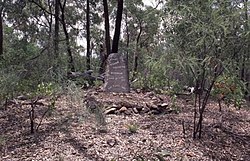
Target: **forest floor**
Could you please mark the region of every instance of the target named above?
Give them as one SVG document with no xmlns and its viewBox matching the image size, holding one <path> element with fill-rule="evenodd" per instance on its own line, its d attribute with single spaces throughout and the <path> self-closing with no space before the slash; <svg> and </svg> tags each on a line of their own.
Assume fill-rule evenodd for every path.
<svg viewBox="0 0 250 161">
<path fill-rule="evenodd" d="M 33 134 L 30 133 L 30 121 L 29 117 L 30 105 L 15 101 L 10 104 L 6 109 L 0 109 L 0 161 L 29 161 L 33 160 L 70 161 L 80 160 L 83 161 L 133 161 L 159 160 L 163 161 L 180 160 L 184 161 L 193 160 L 226 160 L 224 161 L 235 160 L 250 161 L 250 112 L 249 107 L 245 107 L 239 110 L 223 105 L 222 112 L 219 112 L 218 103 L 210 101 L 206 109 L 204 117 L 204 125 L 201 139 L 192 140 L 193 120 L 193 112 L 194 108 L 192 104 L 191 98 L 178 98 L 174 100 L 165 95 L 159 95 L 152 92 L 132 92 L 128 94 L 121 94 L 105 93 L 98 91 L 81 91 L 80 94 L 62 95 L 57 99 L 53 110 L 46 113 L 38 130 Z M 90 93 L 102 104 L 108 104 L 105 108 L 116 107 L 123 101 L 135 106 L 144 108 L 150 104 L 159 104 L 165 106 L 169 109 L 168 112 L 156 113 L 148 111 L 144 113 L 129 111 L 131 107 L 121 108 L 123 113 L 116 112 L 106 115 L 106 121 L 105 130 L 98 130 L 99 126 L 96 122 L 95 117 L 88 113 L 84 104 L 84 95 L 89 95 Z M 35 107 L 36 127 L 42 116 L 49 106 L 50 99 L 42 99 L 43 105 Z"/>
</svg>

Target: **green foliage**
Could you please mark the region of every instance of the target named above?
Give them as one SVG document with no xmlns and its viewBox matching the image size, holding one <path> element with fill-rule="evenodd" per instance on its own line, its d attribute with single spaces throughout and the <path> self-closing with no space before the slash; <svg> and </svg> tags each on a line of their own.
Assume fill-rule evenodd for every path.
<svg viewBox="0 0 250 161">
<path fill-rule="evenodd" d="M 1 152 L 0 157 L 1 157 L 3 153 L 4 155 L 7 147 L 7 139 L 4 135 L 0 135 L 0 154 Z"/>
<path fill-rule="evenodd" d="M 181 91 L 184 85 L 193 86 L 198 78 L 199 80 L 204 72 L 207 79 L 206 85 L 212 81 L 213 69 L 219 64 L 223 64 L 223 67 L 227 66 L 234 76 L 239 75 L 241 69 L 244 68 L 246 74 L 249 67 L 249 44 L 249 27 L 250 23 L 246 13 L 248 4 L 236 1 L 216 1 L 212 0 L 198 1 L 193 0 L 183 1 L 161 1 L 157 7 L 153 6 L 145 6 L 142 0 L 124 1 L 124 21 L 126 24 L 125 29 L 121 31 L 124 36 L 121 41 L 122 49 L 128 53 L 130 67 L 132 66 L 135 53 L 138 57 L 138 69 L 136 75 L 136 81 L 131 84 L 137 88 L 151 89 L 161 91 L 168 90 L 168 93 L 176 93 Z M 43 95 L 50 95 L 50 82 L 55 86 L 66 82 L 67 68 L 68 63 L 67 48 L 65 44 L 65 36 L 60 27 L 59 36 L 60 40 L 59 45 L 59 57 L 55 58 L 53 54 L 53 27 L 49 13 L 45 12 L 36 4 L 28 1 L 24 3 L 20 2 L 16 2 L 6 1 L 4 8 L 4 51 L 4 60 L 0 62 L 1 84 L 0 83 L 1 90 L 0 99 L 10 98 L 21 93 L 35 93 Z M 85 39 L 86 33 L 81 27 L 84 26 L 85 12 L 82 11 L 86 4 L 72 3 L 66 3 L 65 10 L 65 19 L 67 23 L 74 62 L 77 71 L 84 71 L 85 56 L 81 56 L 84 52 L 84 46 L 80 46 L 76 43 L 80 39 Z M 99 27 L 103 20 L 100 16 L 102 13 L 102 1 L 91 1 L 91 47 L 93 55 L 92 61 L 92 68 L 95 72 L 98 71 L 99 45 L 102 44 L 104 33 Z M 53 11 L 55 7 L 53 3 L 45 1 L 36 2 L 48 11 Z M 113 0 L 109 5 L 111 22 L 115 17 L 115 10 L 117 2 Z M 243 88 L 234 95 L 240 97 L 234 100 L 241 100 Z M 88 83 L 81 79 L 76 79 L 76 84 L 82 85 Z M 41 17 L 47 17 L 46 21 Z"/>
<path fill-rule="evenodd" d="M 134 124 L 131 124 L 127 125 L 127 128 L 130 134 L 131 133 L 132 134 L 137 133 L 138 129 L 138 125 Z"/>
<path fill-rule="evenodd" d="M 0 147 L 4 147 L 6 144 L 6 138 L 2 135 L 0 135 L 0 144 L 1 146 Z"/>
<path fill-rule="evenodd" d="M 94 82 L 94 86 L 97 88 L 101 87 L 102 84 L 103 86 L 103 81 L 99 80 L 97 80 Z"/>
<path fill-rule="evenodd" d="M 173 81 L 175 80 L 169 82 L 169 88 L 167 88 L 166 92 L 172 97 L 170 98 L 174 97 L 172 98 L 176 97 L 176 95 L 177 93 L 181 93 L 183 90 L 183 86 L 181 85 L 180 84 L 178 81 Z"/>
<path fill-rule="evenodd" d="M 1 78 L 0 83 L 1 91 L 0 100 L 11 98 L 21 94 L 28 95 L 32 97 L 38 95 L 52 95 L 57 89 L 59 85 L 58 83 L 61 83 L 66 70 L 62 68 L 67 60 L 65 56 L 61 56 L 59 60 L 50 60 L 51 56 L 44 53 L 47 50 L 41 50 L 38 44 L 30 41 L 29 37 L 24 37 L 22 32 L 18 31 L 12 27 L 5 26 L 4 38 L 4 53 L 3 58 L 0 62 L 0 68 Z M 58 64 L 56 69 L 53 67 L 56 62 Z"/>
<path fill-rule="evenodd" d="M 218 78 L 218 79 L 215 84 L 215 86 L 212 92 L 212 95 L 218 99 L 223 99 L 228 106 L 231 104 L 234 104 L 234 106 L 240 108 L 242 104 L 244 101 L 244 91 L 246 91 L 246 87 L 242 80 L 240 80 L 236 77 L 234 76 L 230 76 L 225 74 Z"/>
<path fill-rule="evenodd" d="M 16 89 L 18 84 L 19 78 L 15 73 L 14 71 L 11 71 L 7 73 L 5 72 L 7 71 L 2 69 L 0 72 L 0 91 L 1 89 L 0 96 L 0 100 L 4 100 L 5 98 L 9 99 L 7 98 L 12 98 L 15 94 L 16 93 L 15 89 Z"/>
<path fill-rule="evenodd" d="M 176 103 L 177 99 L 177 96 L 176 95 L 172 95 L 170 98 L 170 106 L 173 111 L 178 114 L 180 112 L 180 108 L 179 107 Z"/>
<path fill-rule="evenodd" d="M 41 96 L 51 96 L 55 94 L 57 89 L 58 89 L 56 85 L 56 84 L 49 82 L 51 83 L 47 83 L 41 82 L 43 83 L 38 84 L 36 93 L 34 94 Z"/>
<path fill-rule="evenodd" d="M 70 80 L 66 82 L 64 86 L 64 91 L 66 92 L 68 101 L 66 102 L 71 106 L 76 103 L 80 105 L 81 106 L 83 106 L 83 103 L 82 98 L 84 97 L 83 93 L 77 84 L 73 81 L 70 81 Z"/>
<path fill-rule="evenodd" d="M 170 13 L 170 18 L 167 20 L 172 20 L 172 22 L 166 29 L 166 34 L 167 40 L 170 44 L 170 53 L 175 53 L 175 60 L 180 61 L 178 63 L 182 70 L 178 70 L 189 79 L 182 79 L 182 82 L 190 83 L 193 86 L 197 87 L 196 96 L 205 96 L 203 97 L 198 97 L 198 102 L 195 98 L 195 107 L 198 107 L 199 112 L 194 114 L 194 123 L 196 127 L 194 130 L 193 137 L 196 138 L 198 132 L 201 138 L 201 131 L 203 116 L 210 93 L 210 89 L 214 86 L 214 81 L 222 81 L 223 87 L 214 90 L 215 93 L 221 93 L 229 102 L 233 101 L 236 106 L 240 105 L 242 101 L 244 88 L 239 80 L 249 81 L 246 77 L 246 71 L 250 64 L 246 65 L 249 58 L 245 53 L 249 53 L 249 44 L 249 40 L 245 40 L 244 35 L 249 31 L 248 27 L 249 23 L 246 3 L 240 3 L 245 7 L 239 7 L 239 3 L 235 1 L 216 1 L 212 0 L 198 1 L 193 0 L 183 1 L 171 1 L 166 2 L 166 11 Z M 222 74 L 228 75 L 230 73 L 229 77 L 225 79 L 218 77 Z M 196 118 L 198 114 L 199 120 L 196 125 Z"/>
<path fill-rule="evenodd" d="M 156 59 L 150 58 L 148 58 L 145 64 L 145 65 L 148 70 L 144 71 L 145 72 L 140 72 L 136 74 L 138 80 L 133 84 L 135 88 L 152 89 L 157 89 L 157 88 L 161 89 L 168 84 L 167 83 L 166 67 L 163 65 L 161 59 L 160 61 Z"/>
<path fill-rule="evenodd" d="M 48 116 L 52 116 L 52 115 L 56 108 L 55 103 L 56 105 L 56 97 L 52 97 L 50 101 L 50 104 L 48 106 Z"/>
</svg>

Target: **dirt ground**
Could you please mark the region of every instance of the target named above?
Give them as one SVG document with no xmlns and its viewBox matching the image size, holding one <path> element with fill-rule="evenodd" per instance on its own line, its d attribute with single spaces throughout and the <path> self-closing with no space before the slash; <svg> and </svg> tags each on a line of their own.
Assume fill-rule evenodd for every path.
<svg viewBox="0 0 250 161">
<path fill-rule="evenodd" d="M 219 108 L 216 102 L 210 101 L 205 113 L 202 139 L 192 140 L 193 120 L 193 106 L 190 98 L 173 100 L 168 96 L 151 93 L 134 92 L 127 94 L 116 94 L 91 91 L 92 95 L 102 104 L 108 104 L 106 108 L 110 106 L 116 107 L 122 101 L 126 101 L 135 106 L 151 104 L 167 104 L 171 112 L 160 113 L 156 114 L 148 112 L 142 113 L 123 113 L 107 114 L 105 117 L 106 125 L 102 127 L 96 123 L 95 115 L 88 113 L 84 103 L 84 95 L 91 93 L 81 90 L 82 94 L 79 98 L 63 95 L 59 97 L 53 110 L 45 115 L 39 128 L 34 134 L 30 134 L 30 121 L 29 116 L 30 106 L 13 103 L 9 105 L 7 109 L 0 109 L 0 161 L 30 161 L 34 160 L 63 161 L 136 161 L 157 160 L 162 161 L 215 160 L 227 161 L 232 160 L 250 161 L 250 111 L 248 106 L 239 110 L 232 107 L 223 106 L 222 112 L 219 112 Z M 36 127 L 49 104 L 49 99 L 43 99 L 44 105 L 36 107 L 35 111 L 36 117 L 35 122 Z M 100 130 L 100 128 L 105 128 L 105 130 Z M 129 110 L 127 107 L 124 111 Z"/>
</svg>

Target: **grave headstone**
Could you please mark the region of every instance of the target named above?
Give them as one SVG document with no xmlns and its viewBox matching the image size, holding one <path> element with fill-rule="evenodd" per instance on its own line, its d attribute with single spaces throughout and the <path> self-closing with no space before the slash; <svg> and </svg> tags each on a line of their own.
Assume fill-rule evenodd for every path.
<svg viewBox="0 0 250 161">
<path fill-rule="evenodd" d="M 130 92 L 129 78 L 128 71 L 127 61 L 124 55 L 122 54 L 115 53 L 111 53 L 108 58 L 107 63 L 107 67 L 106 71 L 105 78 L 104 90 L 107 92 L 126 93 Z"/>
</svg>

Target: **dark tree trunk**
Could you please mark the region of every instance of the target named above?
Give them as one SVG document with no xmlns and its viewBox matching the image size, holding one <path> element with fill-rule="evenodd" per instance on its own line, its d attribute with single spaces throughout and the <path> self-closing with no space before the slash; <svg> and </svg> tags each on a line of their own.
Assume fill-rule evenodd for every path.
<svg viewBox="0 0 250 161">
<path fill-rule="evenodd" d="M 65 35 L 66 41 L 67 50 L 68 56 L 68 70 L 69 68 L 70 72 L 74 72 L 75 70 L 73 59 L 73 56 L 71 51 L 70 42 L 69 34 L 68 33 L 66 24 L 65 19 L 65 14 L 64 16 L 65 12 L 66 0 L 65 0 L 63 4 L 60 3 L 61 13 L 61 22 L 63 26 L 63 30 Z"/>
<path fill-rule="evenodd" d="M 110 29 L 109 18 L 109 14 L 107 0 L 103 0 L 104 9 L 105 25 L 105 37 L 106 53 L 107 57 L 106 55 L 107 58 L 110 53 Z"/>
<path fill-rule="evenodd" d="M 249 38 L 246 41 L 246 47 L 245 54 L 243 56 L 243 60 L 241 72 L 241 76 L 243 81 L 246 82 L 246 86 L 247 90 L 245 92 L 245 96 L 248 101 L 250 101 L 250 96 L 249 92 L 250 88 L 249 85 L 250 87 L 249 81 L 250 81 L 249 77 L 250 73 L 249 66 L 247 65 L 249 60 L 250 45 L 248 44 L 250 43 Z M 246 32 L 249 31 L 249 22 L 248 5 L 248 0 L 244 0 L 245 19 L 245 30 Z"/>
<path fill-rule="evenodd" d="M 117 12 L 115 26 L 115 32 L 113 37 L 112 52 L 113 53 L 118 53 L 118 48 L 120 36 L 121 24 L 122 19 L 123 7 L 123 0 L 118 0 L 117 8 Z"/>
<path fill-rule="evenodd" d="M 2 12 L 0 12 L 0 61 L 2 59 L 3 55 L 3 25 Z"/>
<path fill-rule="evenodd" d="M 55 23 L 54 38 L 54 58 L 57 59 L 59 55 L 59 22 L 60 6 L 60 0 L 55 0 Z"/>
<path fill-rule="evenodd" d="M 87 42 L 87 46 L 86 61 L 86 66 L 87 70 L 90 70 L 91 66 L 90 68 L 90 59 L 91 55 L 90 50 L 90 17 L 89 13 L 90 11 L 89 0 L 87 0 L 87 4 L 86 17 L 86 21 L 87 19 L 86 24 L 87 37 L 86 38 Z"/>
<path fill-rule="evenodd" d="M 99 73 L 101 74 L 105 72 L 106 64 L 107 59 L 110 53 L 110 31 L 109 18 L 108 5 L 107 0 L 103 0 L 104 11 L 105 25 L 105 40 L 106 52 L 100 53 L 101 54 L 105 54 L 102 56 L 101 63 Z"/>
<path fill-rule="evenodd" d="M 133 70 L 132 80 L 135 78 L 137 70 L 138 70 L 138 51 L 140 40 L 140 39 L 142 32 L 142 23 L 140 20 L 139 25 L 140 23 L 139 33 L 136 40 L 136 48 L 134 53 L 134 57 Z"/>
<path fill-rule="evenodd" d="M 126 43 L 127 51 L 126 56 L 128 61 L 128 50 L 130 42 L 130 36 L 128 24 L 128 12 L 126 8 L 126 14 L 125 12 L 126 20 L 126 34 L 127 38 Z"/>
<path fill-rule="evenodd" d="M 0 11 L 0 61 L 3 57 L 3 37 L 4 39 L 3 32 L 3 18 L 5 5 L 6 1 L 4 0 L 3 0 L 1 4 Z"/>
<path fill-rule="evenodd" d="M 35 116 L 34 112 L 35 114 L 34 107 L 35 109 L 35 104 L 34 106 L 32 102 L 31 106 L 31 110 L 29 111 L 30 123 L 30 129 L 31 127 L 30 131 L 31 129 L 31 134 L 34 134 L 35 130 L 34 132 L 34 128 L 35 124 L 34 126 L 35 122 L 34 124 L 35 117 L 34 114 Z"/>
</svg>

